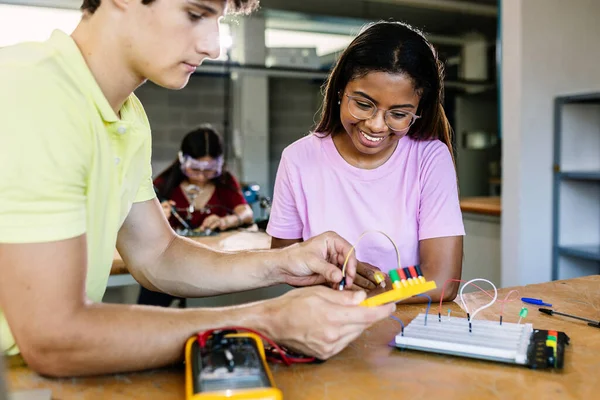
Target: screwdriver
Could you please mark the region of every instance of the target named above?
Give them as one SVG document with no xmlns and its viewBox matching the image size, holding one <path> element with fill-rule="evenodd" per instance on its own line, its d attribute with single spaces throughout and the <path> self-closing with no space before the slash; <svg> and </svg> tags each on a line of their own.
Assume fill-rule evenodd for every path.
<svg viewBox="0 0 600 400">
<path fill-rule="evenodd" d="M 596 321 L 589 319 L 569 314 L 563 313 L 549 309 L 543 308 L 539 308 L 539 311 L 548 315 L 559 315 L 576 319 L 581 320 L 587 322 L 589 326 L 600 328 L 600 321 Z"/>
</svg>

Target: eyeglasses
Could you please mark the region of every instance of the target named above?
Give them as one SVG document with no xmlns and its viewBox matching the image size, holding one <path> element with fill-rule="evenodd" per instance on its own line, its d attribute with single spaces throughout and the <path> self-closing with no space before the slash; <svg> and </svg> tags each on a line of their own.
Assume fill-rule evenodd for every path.
<svg viewBox="0 0 600 400">
<path fill-rule="evenodd" d="M 394 109 L 384 110 L 377 107 L 375 105 L 371 100 L 358 96 L 352 96 L 345 94 L 348 99 L 348 111 L 353 117 L 359 120 L 367 120 L 372 118 L 381 110 L 385 111 L 384 116 L 384 121 L 389 128 L 396 133 L 405 133 L 420 116 L 416 115 L 412 112 L 399 109 Z"/>
</svg>

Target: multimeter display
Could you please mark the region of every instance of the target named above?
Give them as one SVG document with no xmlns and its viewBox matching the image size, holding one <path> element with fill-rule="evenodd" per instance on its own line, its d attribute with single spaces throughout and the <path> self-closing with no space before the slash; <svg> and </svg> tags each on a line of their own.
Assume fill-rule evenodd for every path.
<svg viewBox="0 0 600 400">
<path fill-rule="evenodd" d="M 197 349 L 199 343 L 195 343 L 192 371 L 194 378 L 194 389 L 196 393 L 207 392 L 215 392 L 227 390 L 253 389 L 260 388 L 271 388 L 272 386 L 266 372 L 255 340 L 247 337 L 231 337 L 208 351 Z"/>
</svg>

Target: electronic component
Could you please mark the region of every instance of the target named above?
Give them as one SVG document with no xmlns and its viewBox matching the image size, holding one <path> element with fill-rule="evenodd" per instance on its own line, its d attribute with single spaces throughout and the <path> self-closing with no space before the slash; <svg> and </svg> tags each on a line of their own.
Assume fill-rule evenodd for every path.
<svg viewBox="0 0 600 400">
<path fill-rule="evenodd" d="M 215 236 L 219 235 L 219 232 L 215 230 L 207 229 L 181 229 L 179 228 L 175 230 L 178 235 L 188 237 L 200 237 Z"/>
<path fill-rule="evenodd" d="M 194 336 L 187 341 L 185 350 L 186 366 L 186 400 L 234 399 L 253 399 L 276 400 L 282 399 L 282 393 L 276 387 L 271 373 L 266 362 L 266 357 L 262 342 L 258 335 L 251 333 L 235 333 L 235 331 L 222 331 L 213 333 L 207 338 L 201 335 Z"/>
<path fill-rule="evenodd" d="M 593 327 L 600 328 L 600 321 L 597 321 L 586 318 L 580 317 L 573 315 L 552 310 L 543 308 L 538 308 L 539 311 L 548 315 L 554 315 L 554 314 L 563 316 L 588 322 L 588 325 Z"/>
<path fill-rule="evenodd" d="M 534 369 L 557 368 L 562 370 L 564 363 L 564 353 L 565 345 L 569 344 L 570 339 L 565 333 L 556 331 L 546 330 L 535 330 L 532 335 L 528 350 L 528 358 L 527 365 Z"/>
<path fill-rule="evenodd" d="M 406 268 L 401 268 L 390 270 L 389 275 L 392 282 L 392 288 L 384 293 L 365 299 L 361 304 L 362 306 L 373 307 L 393 302 L 397 302 L 423 293 L 436 288 L 436 283 L 433 281 L 427 281 L 422 275 L 421 268 L 417 265 Z"/>
<path fill-rule="evenodd" d="M 385 276 L 382 272 L 378 271 L 374 273 L 373 277 L 376 282 L 381 288 L 385 288 L 386 287 Z"/>
<path fill-rule="evenodd" d="M 506 363 L 524 365 L 534 369 L 555 368 L 562 368 L 564 363 L 564 346 L 570 342 L 568 336 L 562 332 L 534 330 L 531 324 L 499 323 L 494 321 L 478 320 L 474 321 L 466 318 L 450 317 L 426 322 L 426 314 L 421 313 L 395 337 L 395 346 L 404 349 L 408 349 L 502 362 Z"/>
</svg>

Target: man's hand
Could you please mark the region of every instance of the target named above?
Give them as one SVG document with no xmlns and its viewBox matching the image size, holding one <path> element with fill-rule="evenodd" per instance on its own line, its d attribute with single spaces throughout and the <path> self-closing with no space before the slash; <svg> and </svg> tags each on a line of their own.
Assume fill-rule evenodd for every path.
<svg viewBox="0 0 600 400">
<path fill-rule="evenodd" d="M 293 286 L 303 286 L 316 285 L 324 283 L 339 283 L 342 278 L 342 266 L 352 246 L 340 236 L 332 232 L 327 232 L 300 243 L 295 244 L 281 250 L 286 256 L 286 262 L 279 269 L 283 282 Z M 353 252 L 349 258 L 346 267 L 346 286 L 351 287 L 356 274 L 356 259 Z"/>
<path fill-rule="evenodd" d="M 373 324 L 390 316 L 396 308 L 395 304 L 389 304 L 377 307 L 365 307 L 357 305 L 366 297 L 364 291 L 338 291 L 322 286 L 316 286 L 293 290 L 280 297 L 269 302 L 267 311 L 272 315 L 271 324 L 266 329 L 267 333 L 273 340 L 301 353 L 321 359 L 327 359 L 338 353 L 359 336 L 362 332 Z"/>
</svg>

